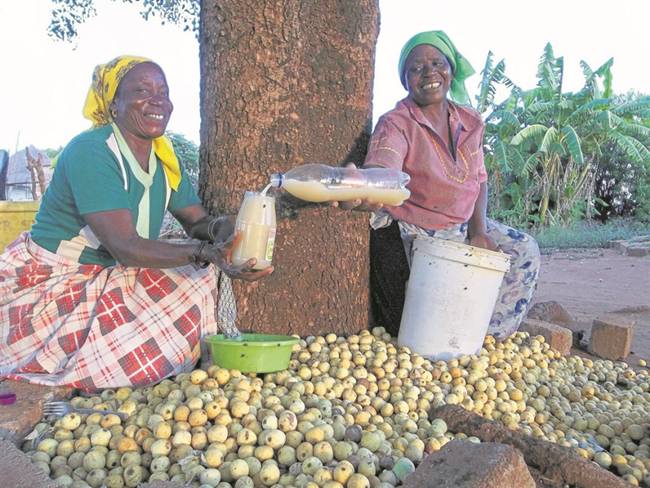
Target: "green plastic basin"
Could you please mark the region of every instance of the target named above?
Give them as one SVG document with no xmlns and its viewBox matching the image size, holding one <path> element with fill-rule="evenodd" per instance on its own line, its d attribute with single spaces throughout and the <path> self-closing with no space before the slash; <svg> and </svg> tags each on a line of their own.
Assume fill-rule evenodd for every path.
<svg viewBox="0 0 650 488">
<path fill-rule="evenodd" d="M 248 333 L 242 333 L 243 340 L 236 340 L 225 338 L 222 334 L 205 336 L 205 342 L 210 345 L 212 363 L 227 369 L 236 369 L 243 372 L 273 372 L 283 370 L 288 367 L 293 345 L 299 342 L 299 338 L 281 335 L 271 335 Z"/>
</svg>

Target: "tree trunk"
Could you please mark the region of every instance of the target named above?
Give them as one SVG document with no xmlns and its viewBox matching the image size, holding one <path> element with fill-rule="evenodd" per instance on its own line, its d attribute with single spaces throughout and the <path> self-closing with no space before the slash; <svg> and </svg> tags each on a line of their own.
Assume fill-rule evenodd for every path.
<svg viewBox="0 0 650 488">
<path fill-rule="evenodd" d="M 378 0 L 323 0 L 319 1 L 279 0 L 203 0 L 201 7 L 200 40 L 201 78 L 201 169 L 200 194 L 208 209 L 215 214 L 236 214 L 245 190 L 262 190 L 272 172 L 281 172 L 305 163 L 320 162 L 332 165 L 363 161 L 370 132 L 374 51 L 379 25 Z M 324 206 L 305 206 L 297 211 L 283 212 L 279 217 L 274 255 L 275 272 L 268 278 L 256 283 L 235 282 L 240 329 L 259 332 L 313 334 L 356 332 L 368 326 L 368 214 L 344 211 Z"/>
</svg>

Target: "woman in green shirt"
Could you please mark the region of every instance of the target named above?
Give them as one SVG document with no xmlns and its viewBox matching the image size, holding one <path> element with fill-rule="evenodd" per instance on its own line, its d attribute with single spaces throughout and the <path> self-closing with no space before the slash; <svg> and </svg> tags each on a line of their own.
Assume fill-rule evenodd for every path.
<svg viewBox="0 0 650 488">
<path fill-rule="evenodd" d="M 238 334 L 234 324 L 234 302 L 228 277 L 253 281 L 268 275 L 274 270 L 253 271 L 254 259 L 239 267 L 231 263 L 233 225 L 229 219 L 209 217 L 179 164 L 169 140 L 163 135 L 173 109 L 165 76 L 160 66 L 145 58 L 123 56 L 96 68 L 84 108 L 84 115 L 93 122 L 93 128 L 75 137 L 60 155 L 51 184 L 45 194 L 33 228 L 9 246 L 0 259 L 0 375 L 48 385 L 69 385 L 89 391 L 107 387 L 148 385 L 192 367 L 199 357 L 201 336 L 217 332 L 217 324 L 228 334 Z M 171 212 L 188 234 L 201 242 L 173 243 L 157 240 L 166 209 Z"/>
</svg>

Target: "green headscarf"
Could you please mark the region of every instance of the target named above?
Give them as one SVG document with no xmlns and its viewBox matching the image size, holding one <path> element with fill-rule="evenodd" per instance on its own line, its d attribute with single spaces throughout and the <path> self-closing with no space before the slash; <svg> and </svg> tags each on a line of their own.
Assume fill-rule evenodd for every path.
<svg viewBox="0 0 650 488">
<path fill-rule="evenodd" d="M 453 71 L 453 78 L 449 91 L 451 99 L 461 104 L 468 104 L 470 100 L 464 83 L 465 79 L 472 75 L 475 71 L 469 62 L 459 53 L 454 45 L 447 35 L 442 31 L 429 31 L 419 33 L 412 37 L 403 47 L 400 55 L 398 67 L 400 79 L 404 87 L 408 90 L 404 71 L 404 67 L 407 57 L 415 47 L 425 44 L 431 45 L 444 54 L 450 63 Z"/>
</svg>

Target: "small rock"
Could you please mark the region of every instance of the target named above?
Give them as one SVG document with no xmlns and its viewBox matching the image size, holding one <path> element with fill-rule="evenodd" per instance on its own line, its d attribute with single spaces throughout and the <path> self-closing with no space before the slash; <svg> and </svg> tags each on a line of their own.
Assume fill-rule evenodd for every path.
<svg viewBox="0 0 650 488">
<path fill-rule="evenodd" d="M 527 317 L 529 318 L 560 325 L 567 326 L 573 322 L 573 318 L 565 308 L 561 304 L 556 301 L 548 301 L 546 302 L 540 302 L 533 305 L 528 312 Z"/>
<path fill-rule="evenodd" d="M 467 441 L 456 440 L 447 444 L 443 449 L 428 456 L 422 461 L 413 474 L 407 477 L 403 484 L 404 488 L 535 488 L 536 484 L 529 471 L 522 455 L 518 450 L 506 444 L 492 443 L 487 442 L 478 444 Z"/>
</svg>

